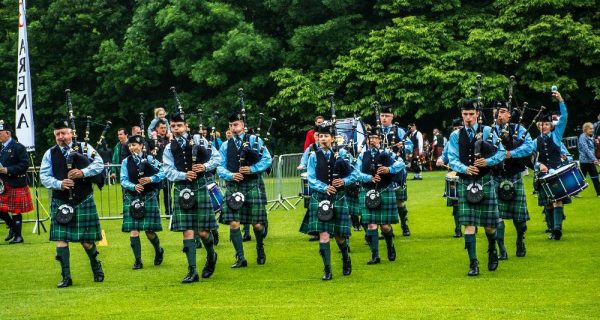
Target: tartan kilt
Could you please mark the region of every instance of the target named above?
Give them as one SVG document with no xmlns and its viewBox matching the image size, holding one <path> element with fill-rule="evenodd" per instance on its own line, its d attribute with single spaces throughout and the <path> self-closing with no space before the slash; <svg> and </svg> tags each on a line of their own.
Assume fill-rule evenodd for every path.
<svg viewBox="0 0 600 320">
<path fill-rule="evenodd" d="M 370 209 L 366 207 L 365 197 L 368 190 L 363 188 L 361 190 L 359 197 L 361 199 L 362 215 L 362 222 L 366 224 L 376 224 L 380 225 L 385 224 L 396 224 L 399 222 L 399 218 L 395 192 L 391 186 L 387 188 L 379 191 L 381 198 L 381 204 L 379 208 L 375 209 Z"/>
<path fill-rule="evenodd" d="M 124 197 L 123 206 L 123 217 L 122 232 L 129 232 L 133 230 L 142 231 L 162 231 L 162 227 L 158 201 L 157 196 L 157 190 L 144 195 L 144 206 L 145 214 L 143 219 L 134 219 L 130 213 L 130 203 L 137 198 L 127 193 Z"/>
<path fill-rule="evenodd" d="M 359 216 L 362 214 L 361 201 L 359 200 L 361 196 L 361 192 L 359 190 L 359 194 L 358 197 L 354 198 L 355 197 L 351 197 L 346 194 L 346 201 L 348 206 L 349 212 L 349 214 Z"/>
<path fill-rule="evenodd" d="M 550 200 L 545 191 L 541 186 L 538 191 L 538 206 L 551 206 L 554 202 Z M 568 204 L 572 203 L 572 201 L 571 197 L 568 197 L 561 200 L 562 204 Z"/>
<path fill-rule="evenodd" d="M 498 201 L 495 181 L 491 174 L 488 174 L 475 181 L 483 186 L 484 199 L 479 204 L 471 204 L 466 200 L 467 185 L 474 181 L 470 179 L 459 178 L 458 188 L 459 208 L 459 220 L 461 225 L 469 225 L 495 228 L 499 220 Z"/>
<path fill-rule="evenodd" d="M 396 186 L 394 190 L 396 201 L 400 201 L 404 202 L 407 201 L 408 197 L 407 196 L 407 186 L 405 183 L 404 186 Z"/>
<path fill-rule="evenodd" d="M 193 183 L 178 181 L 174 183 L 173 210 L 171 229 L 171 231 L 179 231 L 192 230 L 196 231 L 205 230 L 215 230 L 219 228 L 215 218 L 214 210 L 212 206 L 209 192 L 206 186 L 212 181 L 208 181 L 199 179 Z M 188 210 L 180 208 L 179 199 L 180 197 L 179 192 L 185 188 L 189 188 L 195 193 L 197 205 L 193 208 Z"/>
<path fill-rule="evenodd" d="M 308 233 L 308 228 L 310 212 L 309 209 L 307 209 L 304 215 L 299 231 L 302 233 Z"/>
<path fill-rule="evenodd" d="M 511 219 L 515 221 L 526 221 L 530 220 L 530 218 L 527 207 L 525 190 L 523 180 L 520 173 L 519 173 L 511 177 L 506 177 L 514 184 L 515 190 L 515 195 L 514 199 L 507 201 L 503 200 L 498 196 L 498 205 L 500 217 L 503 219 Z M 496 177 L 496 186 L 499 186 L 503 179 L 500 177 Z"/>
<path fill-rule="evenodd" d="M 67 225 L 62 225 L 55 221 L 55 213 L 60 205 L 67 203 L 59 199 L 51 199 L 51 212 L 50 241 L 83 242 L 94 242 L 102 239 L 99 218 L 93 196 L 91 193 L 86 199 L 74 207 L 75 213 L 73 220 Z"/>
<path fill-rule="evenodd" d="M 227 182 L 227 189 L 225 195 L 219 222 L 223 224 L 228 224 L 232 221 L 238 221 L 243 224 L 267 224 L 266 202 L 267 203 L 265 187 L 262 177 L 257 178 L 257 179 L 249 181 L 242 181 L 241 183 L 233 182 Z M 240 192 L 244 194 L 245 198 L 243 206 L 238 210 L 233 210 L 228 207 L 227 199 L 235 192 Z"/>
<path fill-rule="evenodd" d="M 19 214 L 31 211 L 34 209 L 31 195 L 29 187 L 27 185 L 23 187 L 13 187 L 6 183 L 4 183 L 5 190 L 0 196 L 0 212 L 8 213 Z"/>
<path fill-rule="evenodd" d="M 345 195 L 343 191 L 337 193 L 334 198 L 334 202 L 335 214 L 333 219 L 328 222 L 323 222 L 318 219 L 318 205 L 320 201 L 327 199 L 327 195 L 313 190 L 313 194 L 312 194 L 309 207 L 308 224 L 306 230 L 300 230 L 301 232 L 313 235 L 317 235 L 322 232 L 326 232 L 333 236 L 350 237 L 351 233 L 351 221 Z"/>
</svg>

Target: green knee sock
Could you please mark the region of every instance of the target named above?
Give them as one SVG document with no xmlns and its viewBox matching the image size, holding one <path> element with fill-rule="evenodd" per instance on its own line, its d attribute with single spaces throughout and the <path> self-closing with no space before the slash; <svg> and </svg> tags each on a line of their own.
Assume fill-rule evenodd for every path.
<svg viewBox="0 0 600 320">
<path fill-rule="evenodd" d="M 406 207 L 398 207 L 398 211 L 401 222 L 401 225 L 404 226 L 406 225 L 408 209 L 407 211 Z"/>
<path fill-rule="evenodd" d="M 230 238 L 232 242 L 237 255 L 238 259 L 243 260 L 245 259 L 244 255 L 244 251 L 242 237 L 241 233 L 239 228 L 235 229 L 230 229 Z"/>
<path fill-rule="evenodd" d="M 56 258 L 60 263 L 61 265 L 61 273 L 64 278 L 71 278 L 70 267 L 70 254 L 69 247 L 57 247 L 56 250 L 57 255 Z"/>
<path fill-rule="evenodd" d="M 495 238 L 498 243 L 498 245 L 500 249 L 501 252 L 506 251 L 504 243 L 505 226 L 505 222 L 504 221 L 500 221 L 497 226 L 496 231 L 496 238 Z"/>
<path fill-rule="evenodd" d="M 517 234 L 517 243 L 522 242 L 524 238 L 524 235 L 527 230 L 527 226 L 526 221 L 513 221 Z"/>
<path fill-rule="evenodd" d="M 348 257 L 349 246 L 348 239 L 345 239 L 340 245 L 338 242 L 338 246 L 341 252 L 342 256 L 344 260 L 348 259 L 349 255 Z"/>
<path fill-rule="evenodd" d="M 329 267 L 330 267 L 331 262 L 329 261 L 331 260 L 330 255 L 331 255 L 330 250 L 330 243 L 328 242 L 326 243 L 320 243 L 320 253 L 322 257 L 323 263 L 326 268 Z"/>
<path fill-rule="evenodd" d="M 476 239 L 474 234 L 466 234 L 464 235 L 465 245 L 466 250 L 467 248 L 469 259 L 471 260 L 475 260 L 477 259 L 476 248 Z"/>
<path fill-rule="evenodd" d="M 546 215 L 546 219 L 547 229 L 553 230 L 554 218 L 554 209 L 552 208 L 546 208 L 545 211 Z"/>
<path fill-rule="evenodd" d="M 141 259 L 141 245 L 139 236 L 137 237 L 130 237 L 130 244 L 133 251 L 134 256 L 136 260 L 139 259 Z"/>
<path fill-rule="evenodd" d="M 160 240 L 157 233 L 156 235 L 155 233 L 155 237 L 153 239 L 149 239 L 149 240 L 153 246 L 155 250 L 155 252 L 157 255 L 160 251 Z"/>
<path fill-rule="evenodd" d="M 265 228 L 264 226 L 261 226 L 260 230 L 254 229 L 254 232 L 256 240 L 256 246 L 263 245 L 264 236 Z"/>
<path fill-rule="evenodd" d="M 389 248 L 393 247 L 393 237 L 394 235 L 392 230 L 388 231 L 390 232 L 383 232 L 382 230 L 382 233 L 386 242 L 386 246 Z"/>
<path fill-rule="evenodd" d="M 92 247 L 89 249 L 85 249 L 91 264 L 92 270 L 96 270 L 97 269 L 99 265 L 99 261 L 97 259 L 97 255 L 99 254 L 96 247 L 95 243 L 92 243 Z"/>
<path fill-rule="evenodd" d="M 368 229 L 366 232 L 367 236 L 369 239 L 369 246 L 373 254 L 378 255 L 379 251 L 378 246 L 379 241 L 378 240 L 378 233 L 377 229 Z"/>
<path fill-rule="evenodd" d="M 459 231 L 461 230 L 461 226 L 459 220 L 458 210 L 458 206 L 453 206 L 453 215 L 455 226 L 455 231 Z"/>
<path fill-rule="evenodd" d="M 207 254 L 207 256 L 211 257 L 213 256 L 215 252 L 214 247 L 214 238 L 211 232 L 209 232 L 209 234 L 207 238 L 206 239 L 202 239 L 202 242 L 206 250 Z"/>
<path fill-rule="evenodd" d="M 553 230 L 562 230 L 562 225 L 564 214 L 564 207 L 555 207 L 554 209 L 553 222 L 553 226 L 554 226 Z"/>
<path fill-rule="evenodd" d="M 486 231 L 486 235 L 488 242 L 488 250 L 495 250 L 496 240 L 496 231 L 495 231 L 491 233 L 487 233 Z"/>
<path fill-rule="evenodd" d="M 183 251 L 186 255 L 189 267 L 193 268 L 195 271 L 196 267 L 196 244 L 194 239 L 184 239 L 183 242 Z"/>
</svg>

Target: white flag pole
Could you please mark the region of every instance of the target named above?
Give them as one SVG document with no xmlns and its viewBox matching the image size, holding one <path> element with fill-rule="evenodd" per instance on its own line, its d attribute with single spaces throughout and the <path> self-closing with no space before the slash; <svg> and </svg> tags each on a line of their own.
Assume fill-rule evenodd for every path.
<svg viewBox="0 0 600 320">
<path fill-rule="evenodd" d="M 18 59 L 16 101 L 16 110 L 15 123 L 16 135 L 19 142 L 25 146 L 29 152 L 35 151 L 35 134 L 33 114 L 32 94 L 30 68 L 27 34 L 26 11 L 26 5 L 25 0 L 19 0 L 19 21 L 18 26 L 19 30 L 18 45 Z"/>
</svg>

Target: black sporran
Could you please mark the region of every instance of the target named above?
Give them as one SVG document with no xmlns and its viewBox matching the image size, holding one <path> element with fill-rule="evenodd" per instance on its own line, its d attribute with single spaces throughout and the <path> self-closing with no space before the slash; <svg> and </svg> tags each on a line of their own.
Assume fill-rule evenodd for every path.
<svg viewBox="0 0 600 320">
<path fill-rule="evenodd" d="M 509 201 L 514 199 L 516 194 L 514 183 L 508 180 L 503 180 L 499 185 L 498 191 L 498 195 L 501 199 L 505 201 Z"/>
<path fill-rule="evenodd" d="M 477 204 L 481 202 L 483 200 L 484 196 L 483 191 L 483 186 L 480 184 L 476 183 L 472 183 L 467 186 L 467 188 L 466 197 L 468 202 L 472 204 Z"/>
<path fill-rule="evenodd" d="M 137 220 L 142 219 L 145 217 L 145 204 L 143 200 L 139 199 L 136 199 L 131 202 L 130 207 L 130 213 L 132 217 L 133 218 Z"/>
<path fill-rule="evenodd" d="M 381 205 L 381 196 L 378 190 L 372 189 L 367 192 L 365 196 L 365 203 L 368 209 L 376 209 L 380 207 Z"/>
<path fill-rule="evenodd" d="M 62 204 L 64 205 L 59 206 L 55 214 L 55 219 L 58 223 L 62 225 L 66 225 L 73 221 L 74 217 L 74 208 L 70 205 L 66 204 Z"/>
<path fill-rule="evenodd" d="M 196 205 L 197 203 L 195 194 L 191 189 L 187 188 L 184 189 L 180 191 L 179 204 L 181 208 L 186 210 L 193 209 Z"/>
<path fill-rule="evenodd" d="M 243 193 L 239 192 L 235 192 L 230 195 L 227 199 L 227 203 L 229 208 L 233 210 L 239 210 L 243 205 L 245 201 L 245 197 Z"/>
<path fill-rule="evenodd" d="M 321 200 L 323 201 L 319 202 L 317 214 L 318 218 L 321 222 L 328 222 L 332 220 L 335 214 L 334 209 L 333 203 L 329 200 Z"/>
</svg>

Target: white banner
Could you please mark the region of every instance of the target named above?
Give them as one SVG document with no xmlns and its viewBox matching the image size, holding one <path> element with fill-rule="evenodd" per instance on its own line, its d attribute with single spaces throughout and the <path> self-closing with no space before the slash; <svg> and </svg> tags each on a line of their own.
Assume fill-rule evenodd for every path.
<svg viewBox="0 0 600 320">
<path fill-rule="evenodd" d="M 32 94 L 27 34 L 26 11 L 26 7 L 25 0 L 19 0 L 19 16 L 18 59 L 17 85 L 16 96 L 16 110 L 15 125 L 17 140 L 24 145 L 28 151 L 35 151 L 35 134 L 33 116 Z"/>
</svg>

